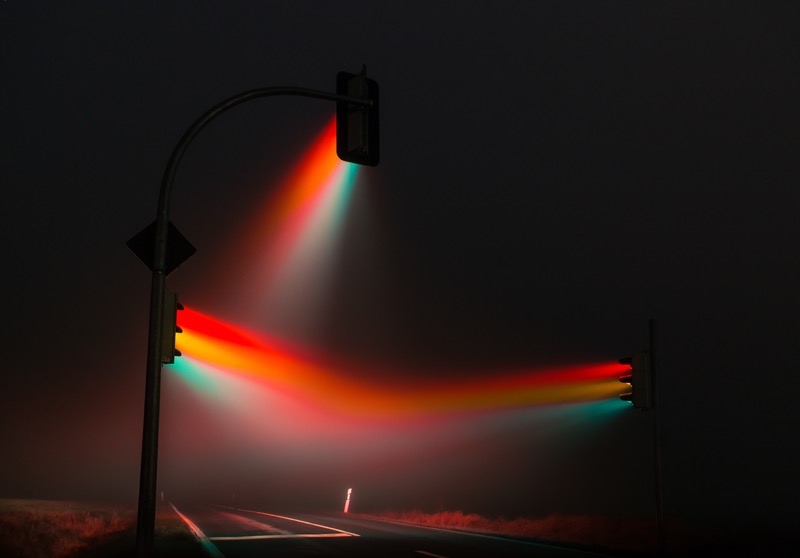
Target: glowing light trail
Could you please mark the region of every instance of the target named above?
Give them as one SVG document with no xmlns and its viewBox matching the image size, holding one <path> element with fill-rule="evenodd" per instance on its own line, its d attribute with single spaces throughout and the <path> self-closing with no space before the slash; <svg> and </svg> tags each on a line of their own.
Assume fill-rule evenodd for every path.
<svg viewBox="0 0 800 558">
<path fill-rule="evenodd" d="M 315 406 L 342 414 L 389 418 L 412 417 L 422 415 L 485 410 L 547 404 L 602 400 L 617 397 L 620 389 L 617 378 L 623 367 L 615 363 L 567 367 L 550 370 L 491 372 L 488 377 L 462 379 L 458 383 L 421 380 L 384 386 L 356 381 L 352 372 L 327 366 L 311 356 L 269 337 L 227 324 L 187 307 L 180 316 L 183 333 L 179 337 L 179 348 L 184 355 L 220 371 L 261 384 L 273 392 L 283 394 Z"/>
<path fill-rule="evenodd" d="M 336 157 L 336 130 L 333 118 L 308 150 L 276 188 L 269 187 L 270 196 L 260 205 L 263 209 L 247 219 L 248 226 L 238 235 L 230 267 L 236 267 L 241 262 L 249 262 L 237 275 L 236 291 L 254 311 L 269 317 L 272 328 L 306 332 L 318 323 L 320 310 L 327 294 L 342 221 L 352 192 L 359 165 L 343 162 Z"/>
</svg>

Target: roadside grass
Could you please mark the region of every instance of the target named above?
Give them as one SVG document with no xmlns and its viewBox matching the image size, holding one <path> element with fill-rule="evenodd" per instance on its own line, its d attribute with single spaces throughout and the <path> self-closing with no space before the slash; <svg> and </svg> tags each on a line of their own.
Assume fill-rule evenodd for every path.
<svg viewBox="0 0 800 558">
<path fill-rule="evenodd" d="M 69 501 L 0 499 L 0 555 L 4 558 L 132 558 L 135 553 L 135 533 L 136 513 L 131 508 L 109 504 Z M 162 503 L 157 510 L 155 539 L 155 557 L 207 558 L 207 554 L 185 524 L 168 505 Z"/>
</svg>

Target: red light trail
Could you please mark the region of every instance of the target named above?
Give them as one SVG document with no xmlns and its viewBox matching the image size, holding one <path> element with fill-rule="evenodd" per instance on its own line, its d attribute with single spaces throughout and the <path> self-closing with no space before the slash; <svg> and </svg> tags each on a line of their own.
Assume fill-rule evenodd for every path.
<svg viewBox="0 0 800 558">
<path fill-rule="evenodd" d="M 423 415 L 496 409 L 548 404 L 603 400 L 617 397 L 620 391 L 618 376 L 624 367 L 616 363 L 595 364 L 547 369 L 502 371 L 490 370 L 480 377 L 467 377 L 457 382 L 434 380 L 395 381 L 390 385 L 368 384 L 354 377 L 363 378 L 364 374 L 334 368 L 291 346 L 266 335 L 249 331 L 187 308 L 179 317 L 183 333 L 179 335 L 179 348 L 188 358 L 249 381 L 256 382 L 274 392 L 282 393 L 320 408 L 346 415 L 369 416 L 375 418 L 411 418 Z"/>
</svg>

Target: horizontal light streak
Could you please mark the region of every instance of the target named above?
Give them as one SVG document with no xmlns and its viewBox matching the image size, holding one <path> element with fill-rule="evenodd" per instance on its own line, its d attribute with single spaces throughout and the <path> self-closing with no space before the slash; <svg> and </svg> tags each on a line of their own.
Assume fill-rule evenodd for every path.
<svg viewBox="0 0 800 558">
<path fill-rule="evenodd" d="M 178 336 L 178 347 L 186 356 L 228 373 L 260 383 L 270 390 L 310 402 L 322 408 L 350 414 L 395 417 L 423 414 L 473 411 L 547 404 L 602 400 L 617 397 L 621 388 L 616 376 L 625 368 L 617 363 L 566 367 L 549 370 L 490 372 L 479 378 L 448 379 L 444 381 L 416 380 L 384 385 L 355 380 L 352 371 L 332 367 L 275 339 L 239 328 L 188 308 L 178 314 L 183 333 Z"/>
</svg>

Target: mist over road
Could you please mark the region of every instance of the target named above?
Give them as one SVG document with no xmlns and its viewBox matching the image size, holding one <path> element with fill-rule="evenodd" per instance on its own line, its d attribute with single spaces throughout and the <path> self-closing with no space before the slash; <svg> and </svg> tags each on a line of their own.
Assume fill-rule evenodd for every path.
<svg viewBox="0 0 800 558">
<path fill-rule="evenodd" d="M 201 538 L 206 538 L 211 551 L 227 558 L 244 558 L 260 556 L 297 557 L 352 557 L 465 558 L 490 556 L 499 558 L 534 557 L 572 557 L 605 556 L 597 553 L 553 547 L 532 542 L 425 527 L 408 525 L 389 521 L 341 514 L 274 514 L 259 510 L 248 510 L 219 506 L 183 506 L 175 509 L 198 530 Z"/>
</svg>

